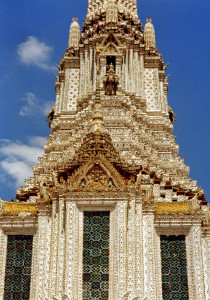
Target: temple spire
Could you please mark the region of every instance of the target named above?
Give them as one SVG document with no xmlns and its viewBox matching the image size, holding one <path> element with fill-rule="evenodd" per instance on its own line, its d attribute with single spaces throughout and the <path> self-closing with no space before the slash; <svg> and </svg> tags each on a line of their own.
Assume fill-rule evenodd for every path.
<svg viewBox="0 0 210 300">
<path fill-rule="evenodd" d="M 156 48 L 156 42 L 154 26 L 153 27 L 152 21 L 150 17 L 148 17 L 147 21 L 145 22 L 147 22 L 144 29 L 144 38 L 145 40 L 146 48 Z"/>
<path fill-rule="evenodd" d="M 79 20 L 75 17 L 74 17 L 70 26 L 69 40 L 68 45 L 69 48 L 73 47 L 77 48 L 79 46 L 80 34 L 80 27 L 78 21 Z"/>
</svg>

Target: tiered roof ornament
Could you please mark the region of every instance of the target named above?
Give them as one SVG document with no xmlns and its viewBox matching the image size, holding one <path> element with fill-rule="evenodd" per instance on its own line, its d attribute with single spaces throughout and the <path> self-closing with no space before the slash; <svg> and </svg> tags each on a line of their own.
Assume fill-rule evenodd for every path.
<svg viewBox="0 0 210 300">
<path fill-rule="evenodd" d="M 130 14 L 134 19 L 138 19 L 137 4 L 136 0 L 90 0 L 88 1 L 87 18 L 88 18 L 92 19 L 95 15 L 99 15 L 101 12 L 105 11 L 109 13 L 111 9 L 109 8 L 114 7 L 114 10 L 112 10 L 112 14 L 116 19 L 116 12 L 119 8 L 120 11 L 126 12 L 126 14 Z M 113 14 L 114 11 L 114 16 Z"/>
<path fill-rule="evenodd" d="M 70 26 L 69 39 L 68 46 L 69 48 L 73 47 L 78 48 L 79 44 L 80 34 L 80 27 L 78 21 L 79 20 L 75 17 L 74 17 Z"/>
<path fill-rule="evenodd" d="M 156 42 L 154 26 L 153 27 L 152 21 L 150 17 L 148 17 L 147 21 L 145 22 L 147 22 L 144 29 L 144 36 L 145 40 L 146 48 L 156 48 Z"/>
</svg>

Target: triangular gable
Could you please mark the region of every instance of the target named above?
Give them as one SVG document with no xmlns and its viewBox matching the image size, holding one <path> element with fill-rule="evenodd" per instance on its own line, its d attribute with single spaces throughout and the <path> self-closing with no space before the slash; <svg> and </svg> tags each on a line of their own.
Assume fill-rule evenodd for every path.
<svg viewBox="0 0 210 300">
<path fill-rule="evenodd" d="M 112 31 L 111 33 L 110 33 L 105 37 L 100 45 L 101 48 L 102 46 L 102 48 L 108 44 L 110 43 L 114 43 L 117 47 L 121 47 L 123 46 L 121 42 L 115 35 Z"/>
<path fill-rule="evenodd" d="M 106 54 L 121 54 L 121 52 L 117 46 L 113 43 L 108 43 L 103 49 L 101 52 L 101 55 Z"/>
<path fill-rule="evenodd" d="M 106 53 L 114 54 L 112 53 L 121 54 L 121 52 L 120 48 L 124 47 L 123 46 L 122 44 L 116 36 L 111 32 L 110 34 L 106 36 L 102 42 L 99 47 L 102 49 L 101 53 L 99 54 L 103 55 L 104 53 L 108 54 Z"/>
<path fill-rule="evenodd" d="M 82 190 L 94 191 L 111 190 L 120 189 L 120 190 L 125 188 L 125 182 L 123 177 L 119 173 L 106 158 L 102 155 L 98 155 L 92 159 L 84 165 L 83 165 L 71 176 L 67 180 L 67 185 L 69 190 L 77 190 L 84 191 Z"/>
</svg>

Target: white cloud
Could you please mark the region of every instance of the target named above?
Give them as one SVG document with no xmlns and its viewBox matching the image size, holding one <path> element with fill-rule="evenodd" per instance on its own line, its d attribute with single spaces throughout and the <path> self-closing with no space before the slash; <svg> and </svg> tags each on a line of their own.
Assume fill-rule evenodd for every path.
<svg viewBox="0 0 210 300">
<path fill-rule="evenodd" d="M 24 184 L 24 180 L 32 176 L 33 175 L 32 168 L 38 161 L 38 157 L 42 156 L 44 152 L 43 147 L 46 142 L 46 138 L 40 137 L 29 137 L 27 145 L 20 142 L 8 141 L 1 141 L 0 148 L 0 154 L 2 158 L 0 161 L 0 167 L 5 174 L 15 180 L 16 187 L 19 187 Z M 0 179 L 2 182 L 1 178 Z"/>
<path fill-rule="evenodd" d="M 46 137 L 34 136 L 35 137 L 30 137 L 28 138 L 29 142 L 29 145 L 32 146 L 39 147 L 43 148 L 43 147 L 47 141 L 47 138 Z"/>
<path fill-rule="evenodd" d="M 24 101 L 26 104 L 20 108 L 19 114 L 23 117 L 27 116 L 28 117 L 37 115 L 41 115 L 41 114 L 46 116 L 49 112 L 52 106 L 53 106 L 53 102 L 51 101 L 46 101 L 44 102 L 39 99 L 39 97 L 38 99 L 34 93 L 29 92 L 27 93 L 26 93 L 25 97 L 21 98 L 21 101 Z M 41 103 L 42 102 L 44 103 Z"/>
<path fill-rule="evenodd" d="M 45 70 L 54 71 L 56 70 L 56 67 L 50 64 L 50 56 L 53 49 L 53 48 L 49 46 L 43 42 L 40 42 L 36 37 L 30 36 L 29 36 L 26 41 L 18 45 L 18 47 L 17 52 L 21 61 L 25 64 L 30 65 L 34 65 Z"/>
<path fill-rule="evenodd" d="M 2 169 L 10 176 L 14 179 L 15 179 L 15 184 L 17 188 L 24 185 L 24 180 L 31 177 L 32 175 L 32 170 L 30 166 L 29 166 L 24 162 L 16 160 L 12 160 L 14 161 L 2 161 L 1 164 Z"/>
</svg>

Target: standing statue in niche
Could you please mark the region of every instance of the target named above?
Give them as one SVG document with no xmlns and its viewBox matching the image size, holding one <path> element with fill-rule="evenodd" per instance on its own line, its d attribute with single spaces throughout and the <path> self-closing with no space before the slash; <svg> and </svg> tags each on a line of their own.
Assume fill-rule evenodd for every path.
<svg viewBox="0 0 210 300">
<path fill-rule="evenodd" d="M 103 78 L 103 82 L 106 96 L 107 95 L 116 95 L 116 93 L 119 83 L 119 77 L 116 75 L 113 64 L 111 63 L 109 66 L 109 68 L 106 74 Z"/>
</svg>

